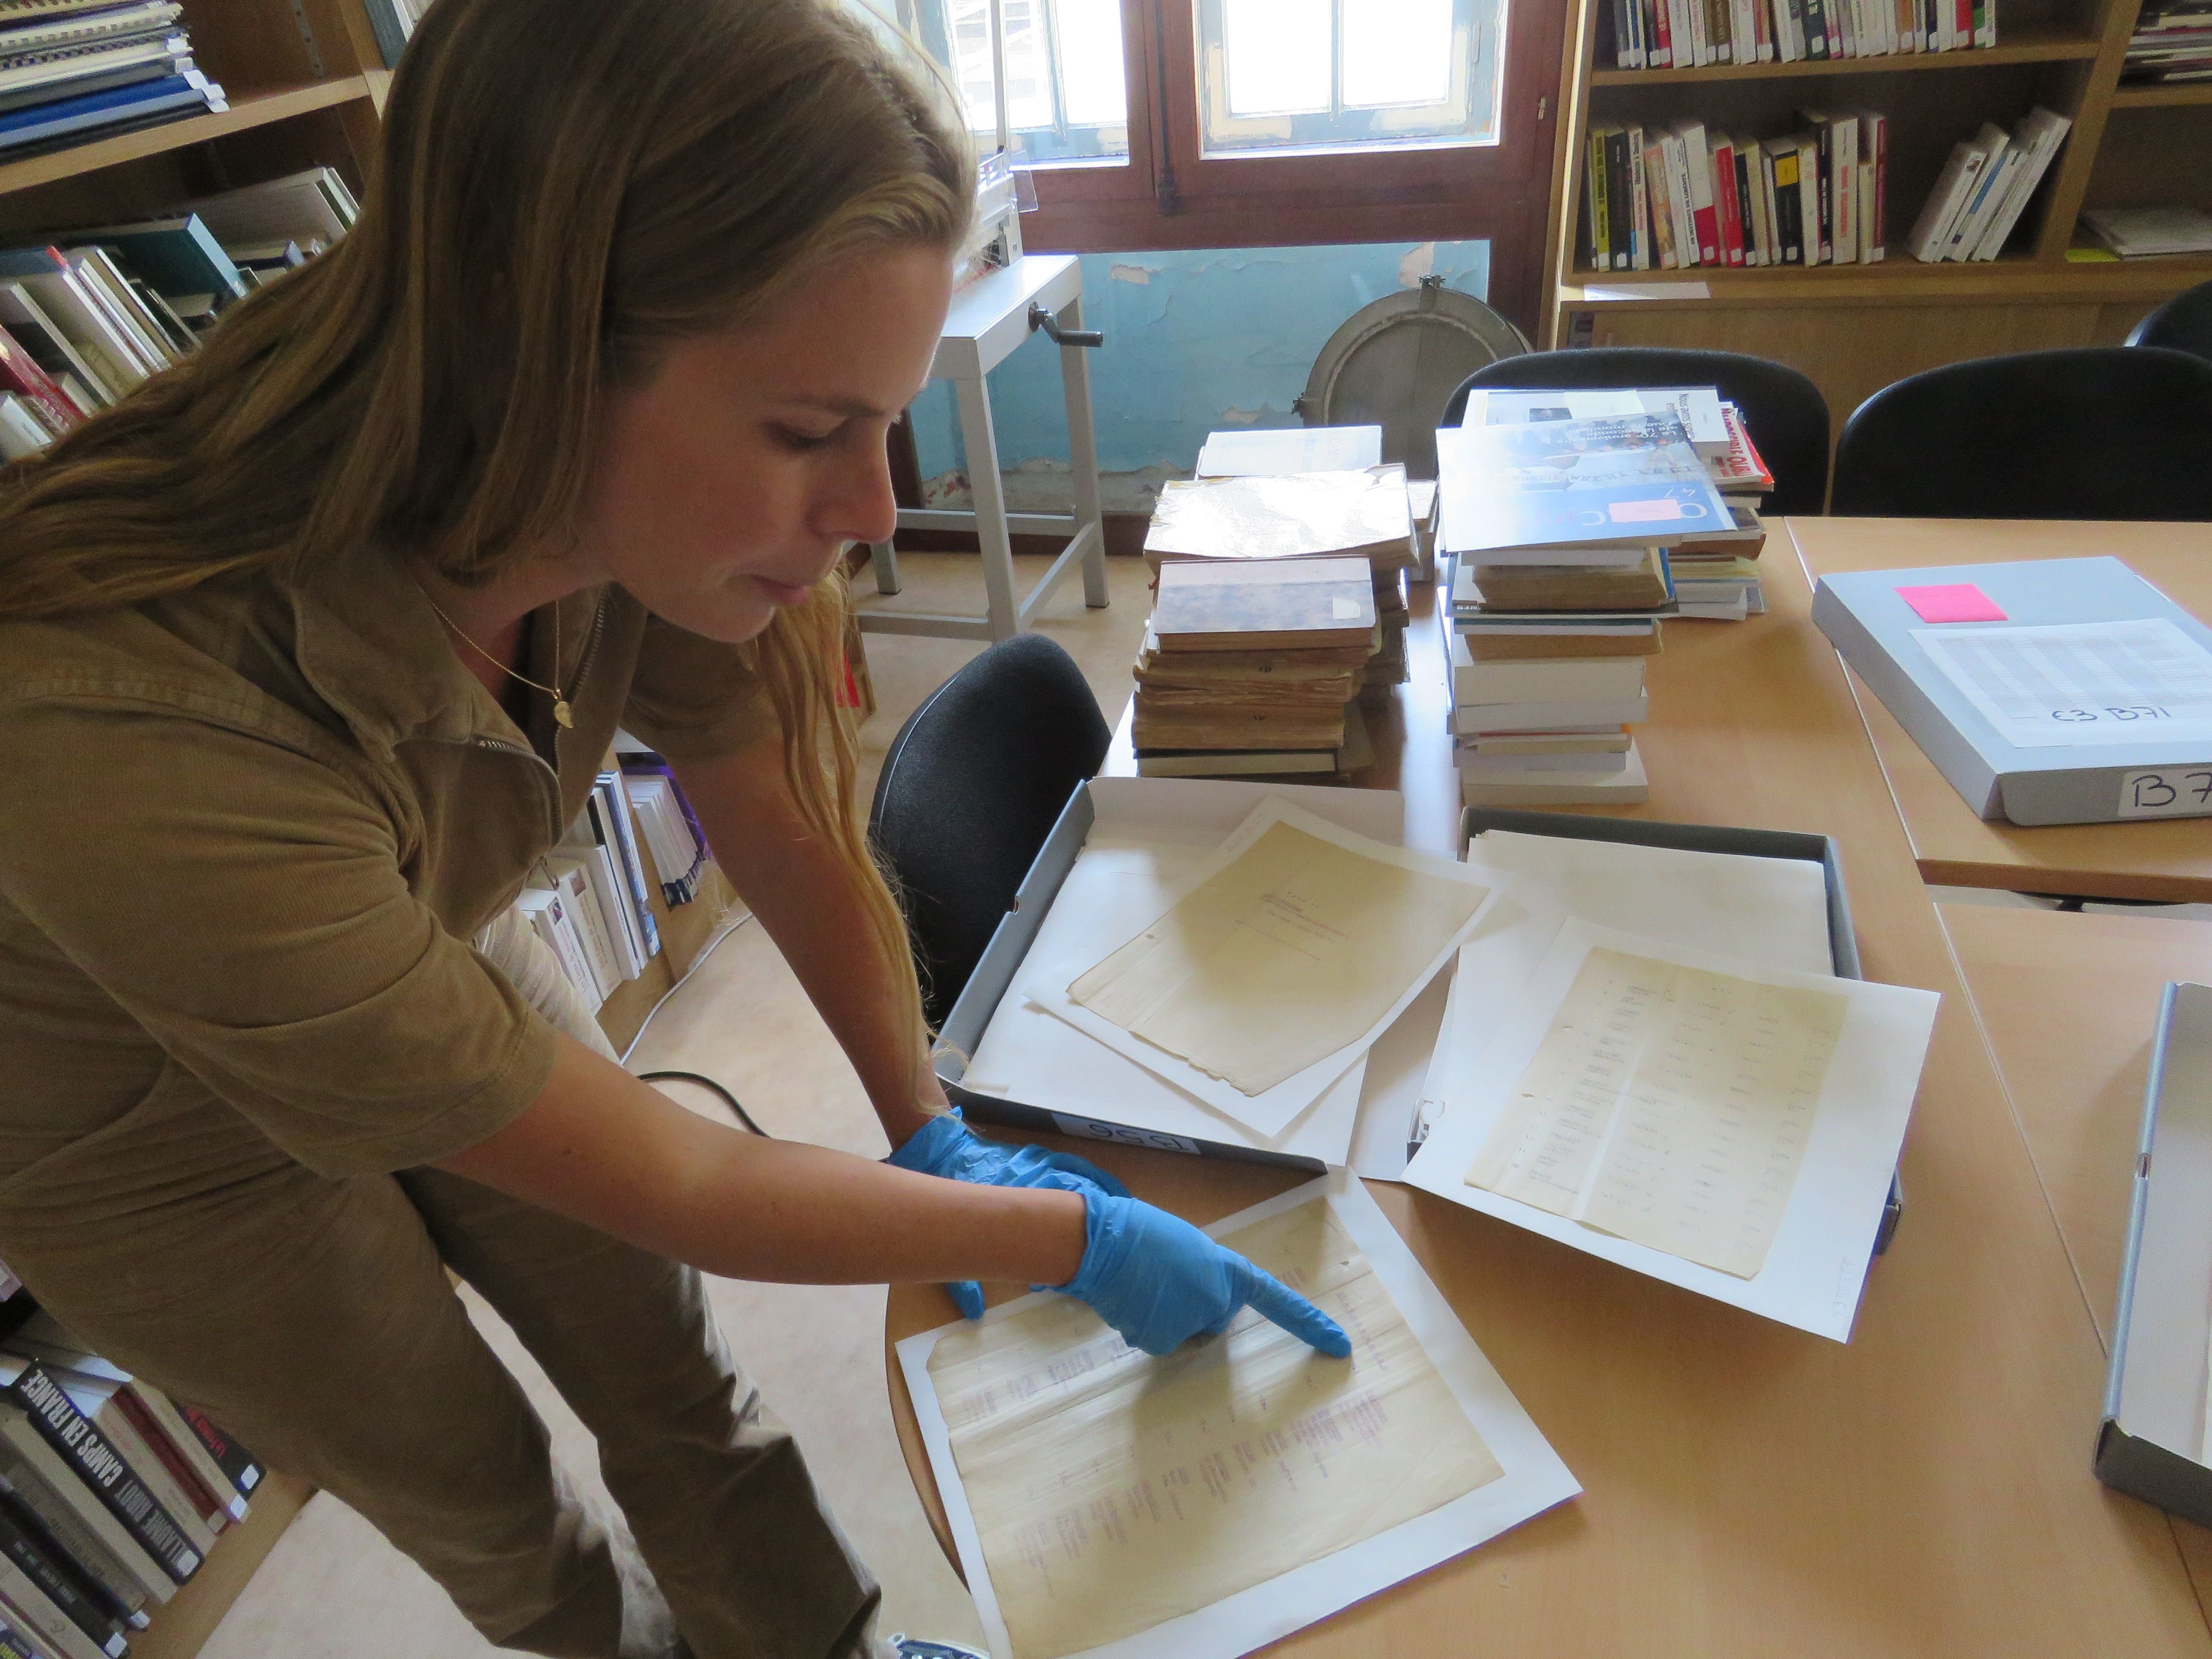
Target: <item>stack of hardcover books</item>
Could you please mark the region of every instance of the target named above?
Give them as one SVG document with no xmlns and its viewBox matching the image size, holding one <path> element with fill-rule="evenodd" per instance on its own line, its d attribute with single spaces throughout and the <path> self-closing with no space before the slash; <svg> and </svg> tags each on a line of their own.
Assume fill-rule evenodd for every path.
<svg viewBox="0 0 2212 1659">
<path fill-rule="evenodd" d="M 1308 774 L 1354 770 L 1370 760 L 1355 699 L 1379 632 L 1370 568 L 1359 556 L 1218 562 L 1179 561 L 1161 567 L 1156 605 L 1133 673 L 1137 682 L 1133 732 L 1139 775 L 1168 776 Z"/>
<path fill-rule="evenodd" d="M 195 66 L 180 6 L 171 0 L 144 0 L 119 4 L 112 0 L 7 0 L 0 8 L 0 159 L 10 161 L 228 107 L 222 88 Z"/>
<path fill-rule="evenodd" d="M 1662 618 L 1680 611 L 1666 550 L 1736 527 L 1697 442 L 1727 447 L 1728 434 L 1710 388 L 1620 392 L 1493 392 L 1469 404 L 1467 426 L 1438 431 L 1441 548 L 1452 559 L 1451 604 L 1439 613 L 1449 650 L 1452 720 L 1463 795 L 1471 805 L 1632 804 L 1648 798 L 1648 779 L 1630 729 L 1647 714 L 1644 659 L 1662 648 Z M 1574 418 L 1575 409 L 1594 397 L 1634 404 L 1638 411 Z"/>
<path fill-rule="evenodd" d="M 1176 562 L 1357 556 L 1368 562 L 1379 630 L 1377 644 L 1359 675 L 1362 690 L 1395 686 L 1407 677 L 1404 632 L 1408 617 L 1404 578 L 1419 560 L 1404 466 L 1390 463 L 1358 468 L 1273 474 L 1195 477 L 1164 485 L 1146 536 L 1146 556 L 1156 572 Z"/>
<path fill-rule="evenodd" d="M 167 1601 L 195 1576 L 222 1530 L 244 1518 L 262 1473 L 252 1456 L 203 1414 L 103 1358 L 20 1293 L 0 1310 L 13 1328 L 0 1346 L 0 1653 L 42 1659 L 124 1659 L 131 1632 L 148 1625 L 149 1608 Z"/>
</svg>

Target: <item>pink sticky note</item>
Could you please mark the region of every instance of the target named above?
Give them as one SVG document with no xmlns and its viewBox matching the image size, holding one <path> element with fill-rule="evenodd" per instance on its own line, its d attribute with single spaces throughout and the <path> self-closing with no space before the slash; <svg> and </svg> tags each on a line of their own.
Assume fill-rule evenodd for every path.
<svg viewBox="0 0 2212 1659">
<path fill-rule="evenodd" d="M 2007 615 L 1973 583 L 1897 587 L 1896 592 L 1926 623 L 2008 621 Z"/>
<path fill-rule="evenodd" d="M 1608 513 L 1612 521 L 1624 523 L 1673 520 L 1682 518 L 1680 504 L 1673 499 L 1662 497 L 1656 499 L 1620 501 L 1608 504 Z"/>
</svg>

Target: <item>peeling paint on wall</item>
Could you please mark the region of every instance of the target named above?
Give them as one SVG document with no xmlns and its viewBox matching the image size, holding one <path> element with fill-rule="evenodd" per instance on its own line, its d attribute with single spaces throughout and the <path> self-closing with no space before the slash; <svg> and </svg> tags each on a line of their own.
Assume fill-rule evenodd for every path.
<svg viewBox="0 0 2212 1659">
<path fill-rule="evenodd" d="M 1291 402 L 1303 392 L 1312 362 L 1335 329 L 1363 305 L 1437 274 L 1451 287 L 1482 298 L 1487 291 L 1489 244 L 1481 240 L 1083 255 L 1085 325 L 1104 330 L 1107 343 L 1091 356 L 1092 402 L 1102 472 L 1189 475 L 1206 433 L 1225 425 L 1297 426 Z M 1012 471 L 1039 459 L 1066 463 L 1066 429 L 1056 351 L 1036 335 L 989 376 L 994 425 L 1002 469 Z M 966 467 L 949 384 L 933 381 L 913 408 L 921 474 L 934 482 Z"/>
</svg>

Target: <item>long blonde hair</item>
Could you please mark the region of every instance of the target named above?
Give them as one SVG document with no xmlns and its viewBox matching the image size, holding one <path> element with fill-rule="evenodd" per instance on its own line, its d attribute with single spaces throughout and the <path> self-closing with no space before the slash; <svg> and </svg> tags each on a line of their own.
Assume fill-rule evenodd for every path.
<svg viewBox="0 0 2212 1659">
<path fill-rule="evenodd" d="M 222 578 L 265 573 L 279 580 L 363 544 L 407 549 L 453 582 L 473 584 L 565 530 L 578 510 L 599 394 L 647 377 L 671 341 L 739 324 L 825 264 L 893 245 L 957 246 L 972 209 L 966 140 L 861 27 L 821 0 L 441 0 L 427 12 L 393 80 L 379 167 L 349 235 L 309 265 L 238 304 L 198 352 L 0 479 L 0 618 L 51 617 L 123 606 Z M 835 577 L 806 605 L 780 614 L 756 648 L 785 733 L 787 778 L 804 816 L 848 866 L 921 1048 L 919 1003 L 903 927 L 855 817 L 854 737 L 836 710 L 845 599 Z"/>
</svg>

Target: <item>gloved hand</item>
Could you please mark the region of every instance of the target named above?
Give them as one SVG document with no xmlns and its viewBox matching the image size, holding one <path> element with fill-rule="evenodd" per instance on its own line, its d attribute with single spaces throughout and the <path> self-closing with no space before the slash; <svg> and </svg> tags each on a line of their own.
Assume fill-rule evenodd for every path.
<svg viewBox="0 0 2212 1659">
<path fill-rule="evenodd" d="M 1012 1146 L 984 1139 L 966 1127 L 957 1108 L 954 1108 L 914 1134 L 885 1161 L 894 1166 L 918 1173 L 983 1185 L 1036 1188 L 1047 1187 L 1127 1198 L 1127 1189 L 1112 1176 L 1083 1158 L 1027 1145 Z M 985 1311 L 981 1287 L 975 1280 L 947 1284 L 948 1293 L 963 1316 L 975 1320 Z"/>
<path fill-rule="evenodd" d="M 1308 1300 L 1182 1219 L 1139 1200 L 1086 1189 L 1086 1249 L 1075 1279 L 1058 1289 L 1088 1304 L 1130 1344 L 1152 1355 L 1166 1355 L 1194 1334 L 1219 1333 L 1245 1304 L 1332 1358 L 1348 1358 L 1351 1344 L 1341 1328 Z"/>
</svg>

